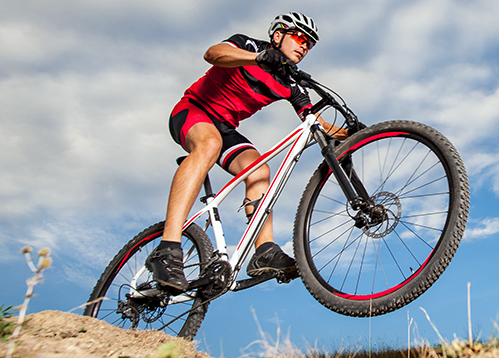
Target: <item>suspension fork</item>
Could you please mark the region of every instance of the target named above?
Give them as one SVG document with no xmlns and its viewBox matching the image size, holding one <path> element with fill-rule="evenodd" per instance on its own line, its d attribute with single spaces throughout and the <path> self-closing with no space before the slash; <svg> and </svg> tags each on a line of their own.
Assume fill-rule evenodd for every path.
<svg viewBox="0 0 499 358">
<path fill-rule="evenodd" d="M 357 173 L 353 167 L 352 159 L 350 154 L 346 154 L 348 155 L 343 156 L 341 160 L 340 164 L 347 176 L 351 184 L 359 196 L 366 202 L 370 201 L 370 196 L 364 186 L 361 180 L 358 176 Z"/>
<path fill-rule="evenodd" d="M 369 200 L 369 196 L 359 177 L 354 170 L 350 157 L 343 159 L 341 165 L 334 154 L 335 144 L 335 140 L 328 140 L 318 124 L 314 124 L 311 128 L 311 131 L 316 141 L 320 146 L 322 155 L 335 177 L 350 205 L 353 210 L 359 210 L 365 207 Z M 348 176 L 344 173 L 348 173 Z"/>
</svg>

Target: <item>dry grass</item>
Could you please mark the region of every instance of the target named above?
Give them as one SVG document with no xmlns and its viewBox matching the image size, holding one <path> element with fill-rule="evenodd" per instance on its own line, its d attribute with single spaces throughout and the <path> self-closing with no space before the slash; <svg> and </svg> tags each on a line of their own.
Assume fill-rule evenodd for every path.
<svg viewBox="0 0 499 358">
<path fill-rule="evenodd" d="M 367 348 L 353 348 L 349 350 L 344 348 L 332 353 L 314 346 L 309 346 L 305 353 L 292 343 L 287 333 L 284 337 L 278 325 L 275 339 L 269 334 L 263 331 L 254 310 L 252 312 L 261 338 L 253 342 L 244 349 L 240 358 L 262 357 L 273 358 L 384 358 L 499 358 L 499 341 L 494 330 L 488 341 L 474 341 L 472 337 L 471 324 L 469 324 L 469 339 L 456 339 L 451 342 L 442 337 L 424 309 L 422 309 L 440 339 L 440 345 L 430 345 L 427 341 L 411 343 L 409 334 L 412 321 L 408 316 L 408 347 L 397 349 L 386 347 L 374 350 Z M 495 329 L 499 336 L 499 326 L 494 322 Z M 468 307 L 468 319 L 471 323 L 471 312 Z M 470 300 L 469 285 L 468 286 L 468 300 Z"/>
<path fill-rule="evenodd" d="M 386 348 L 374 351 L 369 351 L 368 349 L 350 350 L 342 350 L 338 352 L 331 353 L 314 347 L 310 348 L 304 353 L 286 338 L 273 340 L 267 335 L 262 339 L 254 342 L 249 346 L 259 345 L 259 351 L 246 353 L 241 356 L 241 358 L 257 357 L 288 358 L 499 358 L 499 340 L 494 338 L 487 342 L 474 342 L 471 346 L 467 340 L 454 340 L 453 342 L 437 347 L 424 344 L 411 348 L 409 352 L 406 348 L 396 349 Z"/>
</svg>

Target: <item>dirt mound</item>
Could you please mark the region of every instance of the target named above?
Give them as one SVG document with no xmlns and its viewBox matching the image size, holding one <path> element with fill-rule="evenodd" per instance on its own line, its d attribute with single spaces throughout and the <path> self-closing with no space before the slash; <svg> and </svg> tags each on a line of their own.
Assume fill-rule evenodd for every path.
<svg viewBox="0 0 499 358">
<path fill-rule="evenodd" d="M 90 317 L 56 311 L 44 311 L 39 313 L 28 315 L 22 330 L 16 341 L 17 345 L 12 357 L 25 358 L 62 358 L 73 357 L 84 358 L 123 357 L 137 358 L 154 357 L 179 357 L 209 358 L 209 356 L 196 351 L 194 344 L 180 338 L 170 336 L 162 332 L 154 331 L 140 331 L 124 330 L 113 326 L 103 321 Z M 0 342 L 0 357 L 4 357 L 8 344 Z M 159 355 L 158 347 L 164 350 L 171 351 L 172 355 Z"/>
</svg>

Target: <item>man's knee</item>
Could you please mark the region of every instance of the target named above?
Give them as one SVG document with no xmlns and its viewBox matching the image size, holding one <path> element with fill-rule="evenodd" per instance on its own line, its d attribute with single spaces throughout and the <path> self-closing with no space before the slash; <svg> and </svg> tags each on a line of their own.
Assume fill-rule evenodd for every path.
<svg viewBox="0 0 499 358">
<path fill-rule="evenodd" d="M 211 157 L 214 156 L 218 157 L 220 154 L 222 147 L 222 139 L 214 136 L 212 137 L 206 138 L 204 139 L 199 143 L 195 146 L 195 150 L 202 152 Z"/>
<path fill-rule="evenodd" d="M 190 153 L 201 157 L 217 159 L 220 154 L 223 142 L 220 134 L 213 125 L 208 125 L 204 123 L 199 123 L 190 130 L 186 138 L 186 145 L 187 149 Z"/>
<path fill-rule="evenodd" d="M 200 162 L 205 162 L 211 165 L 215 164 L 218 157 L 220 153 L 221 147 L 216 141 L 205 141 L 202 143 L 197 145 L 193 148 L 189 154 L 189 156 L 194 157 Z"/>
<path fill-rule="evenodd" d="M 269 183 L 270 181 L 270 170 L 269 165 L 265 164 L 253 173 L 247 178 L 247 183 L 250 184 L 260 182 L 265 183 Z"/>
</svg>

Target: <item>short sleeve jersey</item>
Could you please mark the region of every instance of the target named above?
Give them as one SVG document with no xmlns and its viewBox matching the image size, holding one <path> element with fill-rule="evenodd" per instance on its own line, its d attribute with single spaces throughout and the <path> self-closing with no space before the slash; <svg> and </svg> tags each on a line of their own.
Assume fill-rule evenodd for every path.
<svg viewBox="0 0 499 358">
<path fill-rule="evenodd" d="M 269 73 L 257 66 L 244 66 L 233 68 L 213 66 L 185 92 L 185 96 L 198 102 L 210 113 L 223 122 L 227 122 L 234 127 L 238 127 L 240 121 L 249 117 L 265 106 L 279 100 L 286 99 L 291 103 L 297 114 L 301 115 L 305 108 L 311 107 L 311 102 L 307 91 L 290 78 L 284 79 Z M 270 42 L 253 39 L 243 34 L 236 34 L 227 39 L 224 43 L 253 52 L 260 52 L 270 47 Z"/>
</svg>

